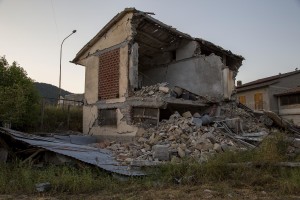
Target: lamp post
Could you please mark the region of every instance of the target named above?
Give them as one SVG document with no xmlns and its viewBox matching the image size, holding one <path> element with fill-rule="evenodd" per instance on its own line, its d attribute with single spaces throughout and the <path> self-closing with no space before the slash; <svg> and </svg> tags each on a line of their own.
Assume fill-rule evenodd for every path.
<svg viewBox="0 0 300 200">
<path fill-rule="evenodd" d="M 73 34 L 76 33 L 76 30 L 73 30 L 71 34 L 70 34 L 65 38 L 63 40 L 61 44 L 60 51 L 60 65 L 59 80 L 59 96 L 58 97 L 60 101 L 61 93 L 61 67 L 62 53 L 62 48 L 64 41 L 68 38 Z"/>
</svg>

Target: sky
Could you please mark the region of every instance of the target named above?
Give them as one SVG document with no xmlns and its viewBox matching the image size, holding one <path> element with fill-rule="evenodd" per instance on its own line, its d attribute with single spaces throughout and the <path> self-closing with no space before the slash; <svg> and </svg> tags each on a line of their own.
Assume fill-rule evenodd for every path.
<svg viewBox="0 0 300 200">
<path fill-rule="evenodd" d="M 63 44 L 62 63 L 62 88 L 74 93 L 84 93 L 85 70 L 83 66 L 73 64 L 69 62 L 73 59 L 78 51 L 93 37 L 118 13 L 130 6 L 142 11 L 156 13 L 153 17 L 189 35 L 207 40 L 245 58 L 239 72 L 236 80 L 240 80 L 244 83 L 269 76 L 292 71 L 300 67 L 300 0 L 185 0 L 105 0 L 0 0 L 0 56 L 5 56 L 9 63 L 16 61 L 27 71 L 29 77 L 36 81 L 59 86 L 59 69 L 60 47 L 62 40 L 76 28 L 77 32 L 68 38 Z"/>
</svg>

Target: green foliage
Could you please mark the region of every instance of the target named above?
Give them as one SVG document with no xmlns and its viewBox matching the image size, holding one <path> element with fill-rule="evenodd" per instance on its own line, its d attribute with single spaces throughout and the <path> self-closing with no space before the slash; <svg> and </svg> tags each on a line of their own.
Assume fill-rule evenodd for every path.
<svg viewBox="0 0 300 200">
<path fill-rule="evenodd" d="M 4 56 L 0 58 L 0 123 L 8 122 L 12 124 L 12 128 L 24 130 L 29 130 L 37 126 L 38 119 L 39 103 L 39 97 L 37 91 L 34 86 L 33 80 L 28 77 L 26 71 L 15 62 L 9 65 Z"/>
<path fill-rule="evenodd" d="M 199 164 L 196 160 L 192 159 L 181 160 L 180 163 L 169 163 L 159 167 L 159 172 L 154 175 L 157 179 L 158 176 L 164 183 L 171 184 L 175 183 L 185 185 L 211 184 L 224 183 L 233 187 L 251 187 L 257 190 L 266 190 L 266 188 L 287 194 L 299 194 L 300 190 L 300 168 L 295 169 L 278 167 L 274 164 L 284 161 L 293 161 L 297 163 L 298 159 L 297 155 L 293 160 L 287 156 L 288 148 L 288 144 L 283 133 L 275 133 L 264 140 L 257 148 L 251 150 L 236 152 L 238 151 L 228 151 L 221 154 L 218 154 L 205 163 Z"/>
<path fill-rule="evenodd" d="M 39 183 L 50 182 L 51 186 L 51 192 L 56 193 L 70 193 L 74 194 L 100 191 L 104 189 L 112 190 L 112 189 L 116 188 L 117 180 L 115 180 L 108 174 L 104 172 L 91 168 L 78 169 L 74 167 L 64 166 L 56 166 L 52 165 L 42 168 L 37 168 L 33 167 L 29 164 L 25 165 L 17 162 L 5 165 L 0 165 L 0 194 L 26 194 L 36 193 L 35 184 Z"/>
</svg>

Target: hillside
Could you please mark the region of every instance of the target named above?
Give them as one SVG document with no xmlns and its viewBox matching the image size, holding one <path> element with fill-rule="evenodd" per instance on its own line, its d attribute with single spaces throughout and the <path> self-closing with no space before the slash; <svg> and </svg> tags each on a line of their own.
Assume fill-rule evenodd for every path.
<svg viewBox="0 0 300 200">
<path fill-rule="evenodd" d="M 45 98 L 54 99 L 50 101 L 54 101 L 58 98 L 59 88 L 53 85 L 45 83 L 35 82 L 35 86 L 39 92 L 40 96 Z M 61 94 L 64 98 L 65 95 L 72 94 L 71 92 L 61 89 Z"/>
</svg>

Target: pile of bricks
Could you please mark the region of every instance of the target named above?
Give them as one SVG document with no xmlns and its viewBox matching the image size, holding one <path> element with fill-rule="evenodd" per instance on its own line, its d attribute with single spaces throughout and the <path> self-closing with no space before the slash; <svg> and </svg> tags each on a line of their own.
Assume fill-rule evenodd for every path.
<svg viewBox="0 0 300 200">
<path fill-rule="evenodd" d="M 161 121 L 157 127 L 153 127 L 143 131 L 138 132 L 134 142 L 128 143 L 111 143 L 105 147 L 114 152 L 118 161 L 128 164 L 139 165 L 139 163 L 157 163 L 164 161 L 175 161 L 185 157 L 190 157 L 194 158 L 200 162 L 204 162 L 216 154 L 228 151 L 233 151 L 244 150 L 248 147 L 227 136 L 212 120 L 208 123 L 199 125 L 195 119 L 201 119 L 202 116 L 198 113 L 192 113 L 188 111 L 181 115 L 177 112 L 170 116 L 168 120 Z M 250 132 L 263 131 L 267 130 L 264 124 L 260 124 L 251 116 L 241 109 L 237 108 L 233 109 L 231 105 L 223 105 L 221 110 L 222 118 L 232 117 L 233 115 L 237 118 L 239 122 L 244 122 L 245 126 L 244 131 Z M 228 123 L 228 127 L 233 124 Z"/>
</svg>

